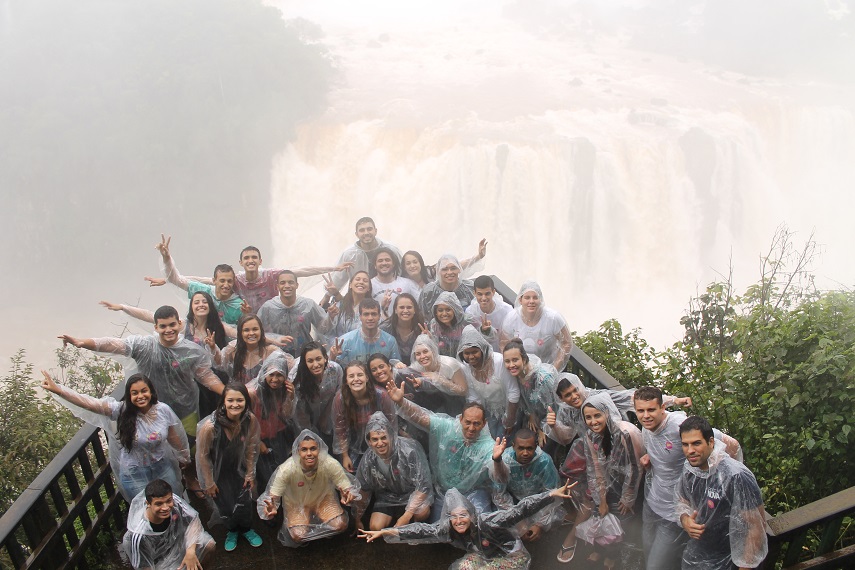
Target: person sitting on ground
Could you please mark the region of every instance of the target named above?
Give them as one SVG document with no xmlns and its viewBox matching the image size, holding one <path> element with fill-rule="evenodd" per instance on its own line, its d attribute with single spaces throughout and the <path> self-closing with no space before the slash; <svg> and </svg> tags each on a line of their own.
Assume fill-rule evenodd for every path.
<svg viewBox="0 0 855 570">
<path fill-rule="evenodd" d="M 259 516 L 266 521 L 275 518 L 281 504 L 284 509 L 284 521 L 277 538 L 286 546 L 298 546 L 309 541 L 344 532 L 348 525 L 348 517 L 341 505 L 350 505 L 352 501 L 360 499 L 359 486 L 355 479 L 347 473 L 339 463 L 328 454 L 328 448 L 318 435 L 304 429 L 295 440 L 290 458 L 278 468 L 265 492 L 257 501 Z M 336 491 L 341 495 L 340 501 Z"/>
<path fill-rule="evenodd" d="M 555 500 L 569 497 L 570 482 L 562 487 L 523 499 L 516 505 L 506 510 L 488 513 L 479 513 L 470 501 L 456 489 L 450 489 L 445 496 L 443 510 L 438 521 L 432 524 L 417 523 L 374 531 L 362 529 L 360 536 L 371 542 L 382 537 L 388 542 L 402 542 L 410 544 L 439 543 L 449 543 L 467 552 L 465 556 L 451 565 L 449 569 L 528 569 L 531 558 L 518 537 L 514 528 L 517 523 L 534 515 Z"/>
<path fill-rule="evenodd" d="M 263 540 L 252 528 L 252 493 L 255 486 L 256 465 L 260 441 L 260 424 L 250 410 L 251 404 L 247 389 L 244 384 L 232 382 L 225 387 L 219 405 L 214 413 L 200 422 L 197 431 L 196 460 L 199 483 L 211 500 L 213 509 L 212 524 L 223 523 L 228 531 L 224 544 L 225 551 L 235 551 L 239 535 L 243 535 L 252 547 L 259 547 Z"/>
<path fill-rule="evenodd" d="M 423 288 L 419 299 L 420 307 L 425 315 L 432 314 L 433 305 L 442 292 L 451 292 L 455 294 L 463 307 L 468 306 L 474 297 L 474 285 L 472 281 L 461 279 L 462 265 L 454 255 L 444 254 L 440 258 L 437 264 L 439 279 L 428 284 Z"/>
<path fill-rule="evenodd" d="M 572 336 L 566 321 L 561 314 L 545 306 L 542 290 L 535 281 L 524 282 L 515 301 L 515 310 L 509 313 L 500 327 L 501 331 L 500 345 L 503 349 L 509 340 L 516 337 L 522 339 L 527 352 L 540 358 L 543 362 L 554 366 L 556 370 L 563 371 L 568 361 L 573 345 Z"/>
<path fill-rule="evenodd" d="M 725 450 L 725 444 L 715 438 L 711 427 L 705 419 L 695 416 L 684 420 L 679 429 L 683 453 L 687 459 L 676 487 L 676 512 L 689 539 L 682 558 L 682 569 L 721 570 L 733 568 L 756 568 L 763 562 L 768 553 L 768 542 L 765 530 L 765 515 L 761 491 L 753 473 L 741 463 L 729 457 Z"/>
<path fill-rule="evenodd" d="M 338 338 L 330 348 L 330 359 L 346 363 L 356 360 L 367 363 L 368 357 L 374 353 L 381 353 L 387 355 L 390 359 L 400 360 L 400 353 L 394 337 L 379 328 L 380 318 L 380 304 L 372 298 L 366 298 L 359 304 L 359 311 L 361 327 Z"/>
<path fill-rule="evenodd" d="M 395 339 L 398 346 L 401 362 L 408 366 L 412 365 L 411 356 L 413 345 L 421 330 L 421 326 L 426 324 L 415 296 L 408 293 L 402 293 L 395 300 L 393 304 L 393 313 L 383 324 L 381 328 Z"/>
<path fill-rule="evenodd" d="M 297 296 L 298 282 L 295 274 L 290 271 L 282 271 L 278 277 L 279 296 L 264 303 L 257 314 L 266 331 L 282 335 L 286 344 L 284 350 L 293 356 L 299 355 L 303 344 L 313 340 L 312 326 L 322 335 L 330 330 L 331 324 L 329 317 L 318 304 L 307 298 Z"/>
<path fill-rule="evenodd" d="M 449 292 L 442 292 L 434 303 L 432 310 L 432 318 L 428 326 L 428 331 L 436 341 L 441 355 L 455 358 L 463 329 L 468 325 L 478 326 L 479 324 L 473 316 L 465 313 L 456 296 Z M 493 334 L 491 326 L 486 326 L 485 336 Z"/>
<path fill-rule="evenodd" d="M 682 553 L 689 536 L 684 532 L 675 511 L 675 487 L 681 475 L 685 458 L 680 449 L 680 438 L 679 427 L 687 418 L 685 411 L 668 412 L 664 403 L 664 396 L 659 388 L 647 386 L 635 390 L 633 400 L 635 413 L 642 426 L 642 437 L 646 453 L 641 458 L 641 464 L 648 469 L 648 484 L 645 490 L 643 517 L 643 541 L 647 570 L 678 570 L 681 565 Z M 741 449 L 738 441 L 714 428 L 714 437 L 725 443 L 728 454 L 741 462 Z"/>
<path fill-rule="evenodd" d="M 443 414 L 431 412 L 404 398 L 404 388 L 396 386 L 393 381 L 386 385 L 388 393 L 397 406 L 399 415 L 428 433 L 431 460 L 434 468 L 432 473 L 436 498 L 432 510 L 432 518 L 437 517 L 442 510 L 442 500 L 449 489 L 455 488 L 467 497 L 479 512 L 489 512 L 492 508 L 490 497 L 491 482 L 489 476 L 489 463 L 491 459 L 500 460 L 502 454 L 493 455 L 494 447 L 499 445 L 501 438 L 493 441 L 487 429 L 483 407 L 473 402 L 466 404 L 461 414 L 455 418 Z"/>
<path fill-rule="evenodd" d="M 398 437 L 393 427 L 383 413 L 377 411 L 368 420 L 365 429 L 369 450 L 365 453 L 355 475 L 362 489 L 362 498 L 353 505 L 357 531 L 364 528 L 363 517 L 373 497 L 373 506 L 368 526 L 372 531 L 392 526 L 398 527 L 411 522 L 420 522 L 428 519 L 434 498 L 430 470 L 425 454 L 420 445 L 412 439 Z"/>
<path fill-rule="evenodd" d="M 123 538 L 123 549 L 134 569 L 141 570 L 174 570 L 178 568 L 186 570 L 202 570 L 202 563 L 215 549 L 215 541 L 203 528 L 197 512 L 188 503 L 173 493 L 173 489 L 165 480 L 155 479 L 147 484 L 145 488 L 132 499 L 127 518 L 127 531 Z"/>
<path fill-rule="evenodd" d="M 492 477 L 497 486 L 494 490 L 493 501 L 499 510 L 506 509 L 525 498 L 555 488 L 559 482 L 558 472 L 550 457 L 538 447 L 535 433 L 524 428 L 516 431 L 512 447 L 504 450 L 501 462 L 492 462 Z M 537 541 L 544 532 L 563 520 L 564 511 L 559 500 L 545 507 L 535 515 L 518 523 L 517 528 L 523 541 L 530 542 Z"/>
<path fill-rule="evenodd" d="M 164 479 L 181 494 L 183 490 L 180 467 L 187 467 L 190 463 L 190 451 L 187 436 L 179 419 L 169 406 L 158 401 L 157 392 L 151 380 L 141 374 L 135 374 L 126 380 L 123 398 L 118 402 L 110 396 L 99 399 L 78 393 L 70 388 L 57 384 L 46 370 L 42 370 L 44 379 L 40 387 L 56 396 L 58 401 L 86 422 L 102 428 L 108 439 L 110 463 L 123 496 L 130 502 L 154 479 Z M 116 429 L 112 427 L 112 422 L 116 423 Z"/>
<path fill-rule="evenodd" d="M 335 286 L 340 289 L 356 271 L 362 271 L 371 273 L 374 269 L 376 255 L 381 246 L 391 251 L 400 264 L 401 256 L 400 250 L 396 246 L 377 238 L 377 230 L 374 220 L 369 217 L 363 217 L 357 220 L 355 234 L 358 239 L 355 244 L 346 249 L 341 255 L 337 264 L 341 266 L 347 263 L 352 264 L 349 268 L 332 274 L 332 280 Z"/>
<path fill-rule="evenodd" d="M 506 302 L 501 295 L 496 292 L 493 280 L 490 276 L 480 275 L 474 281 L 474 291 L 475 297 L 466 309 L 466 313 L 476 318 L 479 323 L 487 329 L 481 332 L 490 339 L 490 344 L 495 351 L 499 350 L 502 327 L 507 316 L 513 311 L 513 307 Z"/>
</svg>

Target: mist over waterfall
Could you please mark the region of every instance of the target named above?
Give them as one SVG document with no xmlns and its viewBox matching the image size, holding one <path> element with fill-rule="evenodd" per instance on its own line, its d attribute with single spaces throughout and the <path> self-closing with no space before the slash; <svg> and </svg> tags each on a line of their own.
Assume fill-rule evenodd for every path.
<svg viewBox="0 0 855 570">
<path fill-rule="evenodd" d="M 759 255 L 768 248 L 774 229 L 784 222 L 806 240 L 812 229 L 825 251 L 817 270 L 822 285 L 853 284 L 855 265 L 847 249 L 855 240 L 855 230 L 845 219 L 852 210 L 855 175 L 855 120 L 850 76 L 834 81 L 742 73 L 702 59 L 637 47 L 629 28 L 609 34 L 597 29 L 583 13 L 568 18 L 565 29 L 532 25 L 514 4 L 462 8 L 441 3 L 434 11 L 385 10 L 374 3 L 363 9 L 317 9 L 300 2 L 279 2 L 284 18 L 302 16 L 318 25 L 342 75 L 325 114 L 298 127 L 297 136 L 272 163 L 271 224 L 274 245 L 292 241 L 299 220 L 318 219 L 319 230 L 303 236 L 327 260 L 337 256 L 357 217 L 374 215 L 381 236 L 404 249 L 417 249 L 431 262 L 446 250 L 470 256 L 481 236 L 490 240 L 486 271 L 501 276 L 513 289 L 532 276 L 542 283 L 547 303 L 564 312 L 575 331 L 584 332 L 615 316 L 627 327 L 642 326 L 647 337 L 661 346 L 678 339 L 680 313 L 695 290 L 728 270 L 730 256 L 739 288 L 756 280 Z M 277 254 L 294 249 L 290 245 L 277 248 Z M 536 3 L 532 14 L 550 3 Z"/>
</svg>

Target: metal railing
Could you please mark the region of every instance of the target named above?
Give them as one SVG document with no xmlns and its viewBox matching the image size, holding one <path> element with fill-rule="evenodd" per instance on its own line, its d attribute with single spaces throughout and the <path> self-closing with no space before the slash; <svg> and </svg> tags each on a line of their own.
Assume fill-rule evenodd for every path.
<svg viewBox="0 0 855 570">
<path fill-rule="evenodd" d="M 0 520 L 0 552 L 15 569 L 27 568 L 53 570 L 63 568 L 87 568 L 86 553 L 102 532 L 121 535 L 124 530 L 127 506 L 114 481 L 100 428 L 85 424 L 12 505 Z M 113 396 L 121 397 L 121 386 Z"/>
</svg>

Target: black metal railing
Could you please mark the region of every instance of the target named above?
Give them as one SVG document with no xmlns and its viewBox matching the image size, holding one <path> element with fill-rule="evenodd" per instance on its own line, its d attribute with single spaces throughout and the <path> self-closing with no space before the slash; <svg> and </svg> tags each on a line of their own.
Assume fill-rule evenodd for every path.
<svg viewBox="0 0 855 570">
<path fill-rule="evenodd" d="M 100 429 L 86 424 L 75 435 L 12 505 L 0 520 L 0 557 L 14 569 L 30 568 L 35 569 L 88 568 L 86 554 L 101 533 L 107 533 L 114 542 L 124 531 L 127 506 L 114 481 Z"/>
</svg>

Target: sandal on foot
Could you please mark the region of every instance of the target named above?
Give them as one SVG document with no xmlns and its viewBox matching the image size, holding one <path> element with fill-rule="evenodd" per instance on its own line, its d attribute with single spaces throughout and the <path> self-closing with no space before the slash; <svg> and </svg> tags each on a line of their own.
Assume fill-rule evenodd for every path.
<svg viewBox="0 0 855 570">
<path fill-rule="evenodd" d="M 561 550 L 557 556 L 557 560 L 562 563 L 568 563 L 572 561 L 574 557 L 577 544 L 577 541 L 571 546 L 567 547 L 563 545 L 561 546 Z M 569 553 L 569 557 L 566 557 L 568 553 Z"/>
<path fill-rule="evenodd" d="M 224 549 L 228 552 L 234 551 L 236 548 L 239 534 L 235 531 L 228 531 L 224 544 Z"/>
<path fill-rule="evenodd" d="M 242 534 L 252 547 L 257 547 L 261 546 L 263 542 L 261 537 L 253 530 L 249 530 Z"/>
</svg>

